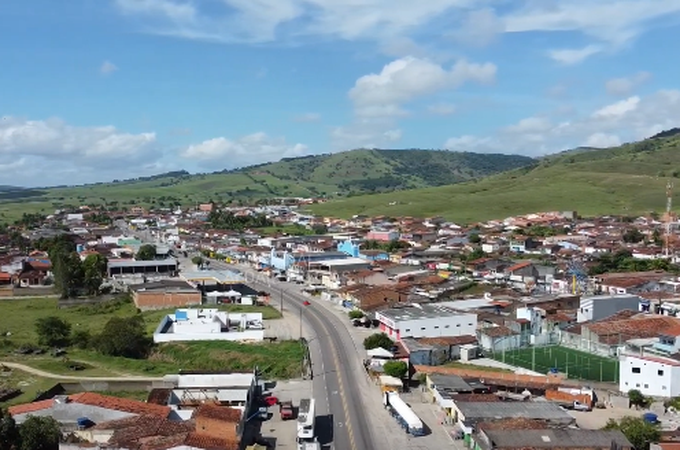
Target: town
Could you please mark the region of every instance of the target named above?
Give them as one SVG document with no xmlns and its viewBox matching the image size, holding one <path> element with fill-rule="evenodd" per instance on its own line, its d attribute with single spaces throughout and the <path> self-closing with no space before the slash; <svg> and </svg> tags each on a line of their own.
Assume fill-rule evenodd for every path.
<svg viewBox="0 0 680 450">
<path fill-rule="evenodd" d="M 93 205 L 41 214 L 28 214 L 0 230 L 0 399 L 4 409 L 2 433 L 21 435 L 23 448 L 182 449 L 216 450 L 281 448 L 357 450 L 398 448 L 511 449 L 670 449 L 680 437 L 680 261 L 676 216 L 670 211 L 642 216 L 580 217 L 577 211 L 543 212 L 464 225 L 436 217 L 318 217 L 306 211 L 307 199 L 239 206 L 205 203 L 190 207 L 116 209 Z"/>
</svg>

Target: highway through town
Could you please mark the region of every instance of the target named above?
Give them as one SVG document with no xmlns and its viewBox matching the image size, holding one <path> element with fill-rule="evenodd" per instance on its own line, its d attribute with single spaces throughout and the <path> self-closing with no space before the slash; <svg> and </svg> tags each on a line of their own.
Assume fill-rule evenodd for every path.
<svg viewBox="0 0 680 450">
<path fill-rule="evenodd" d="M 281 299 L 287 311 L 301 317 L 312 331 L 312 335 L 308 339 L 312 361 L 314 397 L 319 405 L 317 415 L 323 415 L 323 409 L 327 409 L 332 416 L 334 428 L 332 432 L 334 449 L 362 450 L 378 448 L 373 444 L 369 423 L 363 406 L 366 401 L 362 396 L 359 387 L 360 383 L 366 383 L 365 373 L 361 367 L 352 339 L 346 327 L 332 314 L 324 312 L 324 308 L 313 302 L 308 306 L 303 305 L 309 299 L 299 293 L 286 288 L 286 284 L 251 270 L 229 265 L 220 261 L 211 261 L 211 268 L 233 270 L 243 273 L 249 285 L 256 289 L 270 292 L 273 301 Z"/>
<path fill-rule="evenodd" d="M 232 270 L 243 274 L 247 284 L 256 289 L 269 292 L 273 302 L 279 299 L 285 312 L 299 317 L 311 331 L 311 335 L 306 336 L 308 343 L 312 365 L 312 394 L 317 404 L 317 417 L 330 415 L 330 419 L 326 425 L 332 430 L 319 430 L 320 441 L 332 440 L 333 448 L 337 450 L 380 450 L 375 444 L 364 406 L 367 399 L 362 396 L 360 385 L 368 382 L 352 339 L 345 325 L 333 314 L 315 302 L 305 307 L 306 297 L 285 283 L 266 276 L 254 270 L 228 264 L 223 261 L 211 260 L 210 268 L 216 270 Z M 144 242 L 153 242 L 154 238 L 149 231 L 131 230 L 124 222 L 115 223 L 122 231 L 131 233 Z M 180 266 L 189 263 L 188 258 L 180 258 Z"/>
</svg>

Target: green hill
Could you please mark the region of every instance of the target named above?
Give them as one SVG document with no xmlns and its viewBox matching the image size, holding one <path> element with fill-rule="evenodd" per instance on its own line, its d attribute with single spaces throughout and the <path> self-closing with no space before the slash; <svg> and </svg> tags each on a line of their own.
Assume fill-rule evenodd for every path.
<svg viewBox="0 0 680 450">
<path fill-rule="evenodd" d="M 348 198 L 317 205 L 312 208 L 315 213 L 345 217 L 357 214 L 400 216 L 425 216 L 442 215 L 452 220 L 468 222 L 497 218 L 501 219 L 512 215 L 543 211 L 556 211 L 575 210 L 582 215 L 620 214 L 625 215 L 664 210 L 666 201 L 666 185 L 669 180 L 680 177 L 680 136 L 671 130 L 643 141 L 606 149 L 566 152 L 541 159 L 535 165 L 491 176 L 480 180 L 447 186 Z"/>
<path fill-rule="evenodd" d="M 176 204 L 188 205 L 211 200 L 220 201 L 249 200 L 277 197 L 344 196 L 446 185 L 462 182 L 536 163 L 532 158 L 516 155 L 461 153 L 435 150 L 353 150 L 345 152 L 285 159 L 281 161 L 214 173 L 193 175 L 182 171 L 135 179 L 77 186 L 62 186 L 49 188 L 8 190 L 0 195 L 0 222 L 13 220 L 24 212 L 37 212 L 50 213 L 60 208 L 90 204 L 147 205 L 166 207 Z"/>
</svg>

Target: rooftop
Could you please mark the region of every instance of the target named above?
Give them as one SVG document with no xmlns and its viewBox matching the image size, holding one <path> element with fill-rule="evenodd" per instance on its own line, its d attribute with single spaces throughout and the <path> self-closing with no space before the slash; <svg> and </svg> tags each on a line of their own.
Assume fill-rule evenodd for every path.
<svg viewBox="0 0 680 450">
<path fill-rule="evenodd" d="M 239 272 L 227 270 L 211 270 L 188 271 L 180 273 L 181 278 L 187 281 L 213 281 L 222 284 L 237 284 L 244 283 L 245 280 Z"/>
<path fill-rule="evenodd" d="M 379 314 L 394 321 L 400 321 L 420 319 L 433 319 L 449 316 L 468 316 L 472 314 L 461 313 L 449 307 L 436 304 L 424 304 L 417 306 L 409 306 L 401 308 L 393 308 L 380 311 Z"/>
<path fill-rule="evenodd" d="M 631 448 L 632 444 L 628 441 L 620 430 L 610 430 L 606 431 L 600 430 L 568 429 L 546 429 L 542 430 L 530 429 L 521 430 L 488 430 L 484 432 L 492 443 L 492 447 L 500 449 L 507 448 L 576 448 L 580 449 L 587 448 L 611 448 L 613 443 L 625 448 Z"/>
<path fill-rule="evenodd" d="M 558 421 L 566 423 L 574 422 L 574 418 L 556 404 L 549 402 L 501 402 L 497 403 L 481 402 L 461 402 L 456 405 L 467 421 L 471 420 L 513 418 L 523 418 Z"/>
</svg>

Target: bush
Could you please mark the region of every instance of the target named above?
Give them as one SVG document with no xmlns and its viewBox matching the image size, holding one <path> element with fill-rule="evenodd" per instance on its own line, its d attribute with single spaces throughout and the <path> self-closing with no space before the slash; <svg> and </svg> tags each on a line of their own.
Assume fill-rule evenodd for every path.
<svg viewBox="0 0 680 450">
<path fill-rule="evenodd" d="M 89 348 L 92 341 L 92 336 L 89 331 L 90 330 L 82 329 L 81 330 L 77 330 L 73 332 L 71 339 L 71 344 L 76 347 L 80 349 L 85 349 Z"/>
<path fill-rule="evenodd" d="M 136 359 L 141 359 L 147 357 L 153 346 L 153 340 L 146 335 L 145 330 L 144 320 L 142 316 L 138 315 L 131 317 L 113 317 L 106 324 L 101 334 L 94 339 L 93 345 L 101 354 L 112 356 L 118 356 Z"/>
<path fill-rule="evenodd" d="M 348 313 L 350 319 L 354 320 L 355 319 L 360 319 L 364 317 L 364 313 L 362 311 L 358 310 L 353 310 Z"/>
<path fill-rule="evenodd" d="M 384 333 L 376 333 L 366 338 L 363 343 L 366 350 L 377 348 L 383 348 L 387 350 L 391 350 L 395 343 Z"/>
<path fill-rule="evenodd" d="M 402 361 L 388 361 L 383 365 L 383 369 L 385 374 L 391 376 L 401 379 L 407 375 L 408 371 L 408 364 Z"/>
<path fill-rule="evenodd" d="M 68 322 L 58 317 L 52 316 L 37 319 L 35 324 L 38 337 L 39 344 L 43 346 L 56 347 L 68 346 L 70 342 L 71 326 Z"/>
</svg>

